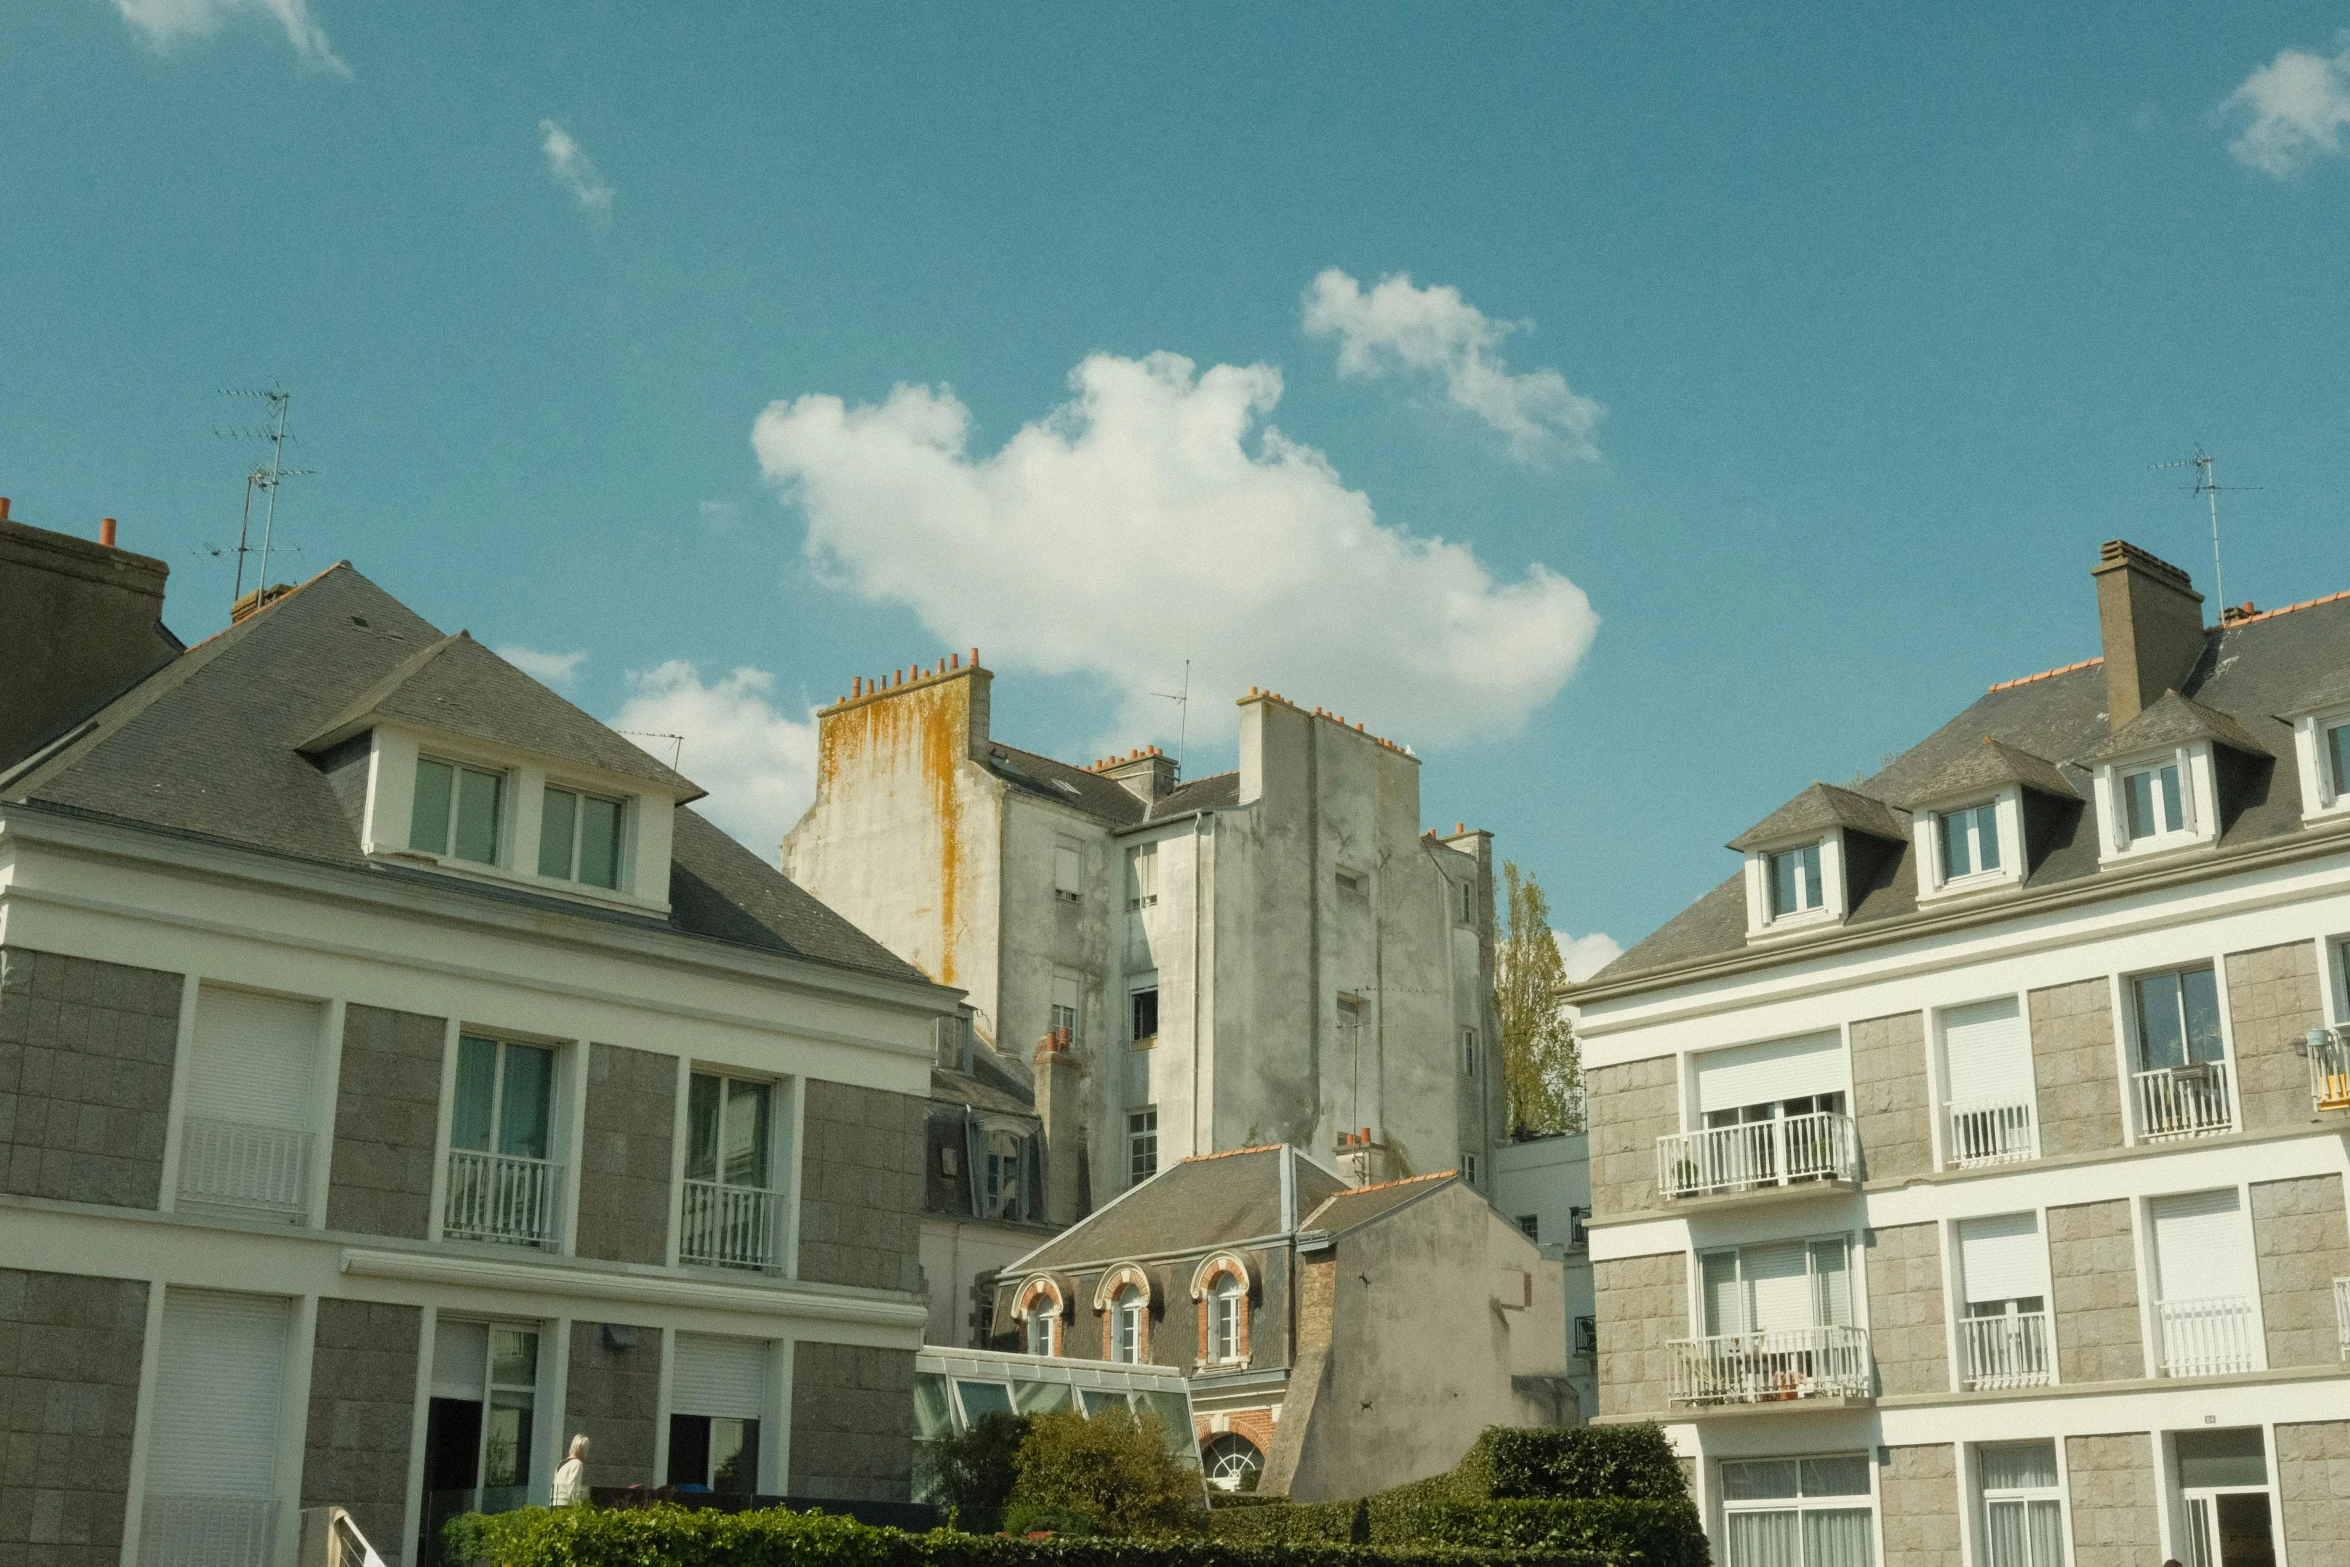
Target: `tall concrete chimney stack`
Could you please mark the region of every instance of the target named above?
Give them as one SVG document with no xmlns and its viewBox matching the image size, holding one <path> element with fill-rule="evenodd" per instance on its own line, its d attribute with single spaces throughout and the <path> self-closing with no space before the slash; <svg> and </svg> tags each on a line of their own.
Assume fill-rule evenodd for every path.
<svg viewBox="0 0 2350 1567">
<path fill-rule="evenodd" d="M 2103 544 L 2099 564 L 2093 569 L 2099 611 L 2110 731 L 2116 733 L 2165 692 L 2180 685 L 2199 661 L 2205 645 L 2201 595 L 2195 592 L 2186 572 L 2126 542 L 2116 539 Z"/>
<path fill-rule="evenodd" d="M 1035 1102 L 1044 1140 L 1044 1217 L 1049 1224 L 1066 1226 L 1078 1219 L 1078 1180 L 1084 1110 L 1080 1082 L 1082 1067 L 1072 1052 L 1070 1030 L 1060 1029 L 1046 1033 L 1033 1055 Z"/>
</svg>

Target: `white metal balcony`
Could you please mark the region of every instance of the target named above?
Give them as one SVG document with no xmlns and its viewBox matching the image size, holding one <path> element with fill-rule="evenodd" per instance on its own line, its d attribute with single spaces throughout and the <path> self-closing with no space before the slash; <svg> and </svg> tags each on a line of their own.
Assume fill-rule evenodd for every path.
<svg viewBox="0 0 2350 1567">
<path fill-rule="evenodd" d="M 2308 1032 L 2307 1038 L 2313 1107 L 2321 1111 L 2350 1109 L 2350 1030 L 2313 1029 Z"/>
<path fill-rule="evenodd" d="M 2158 1069 L 2134 1074 L 2133 1081 L 2140 1136 L 2152 1142 L 2228 1132 L 2234 1127 L 2234 1109 L 2229 1067 L 2224 1061 Z"/>
<path fill-rule="evenodd" d="M 2029 1160 L 2036 1155 L 2036 1118 L 2033 1103 L 2027 1100 L 1999 1103 L 1954 1104 L 1947 1107 L 1950 1158 L 1954 1166 L 1964 1168 L 1987 1166 Z"/>
<path fill-rule="evenodd" d="M 2164 1375 L 2175 1377 L 2212 1376 L 2258 1369 L 2253 1302 L 2248 1298 L 2228 1296 L 2159 1302 Z"/>
<path fill-rule="evenodd" d="M 1827 1181 L 1852 1182 L 1858 1177 L 1857 1139 L 1851 1118 L 1838 1112 L 1817 1112 L 1660 1137 L 1657 1146 L 1657 1187 L 1666 1197 L 1679 1199 Z"/>
<path fill-rule="evenodd" d="M 1867 1398 L 1872 1390 L 1868 1333 L 1857 1327 L 1831 1326 L 1716 1336 L 1672 1342 L 1670 1401 L 1688 1405 L 1754 1404 L 1825 1397 Z"/>
<path fill-rule="evenodd" d="M 1959 1324 L 1966 1387 L 1977 1391 L 2051 1385 L 2054 1360 L 2048 1315 L 2044 1312 L 1962 1318 Z"/>
<path fill-rule="evenodd" d="M 277 1503 L 274 1499 L 150 1494 L 143 1501 L 140 1530 L 139 1567 L 269 1567 L 276 1555 Z"/>
<path fill-rule="evenodd" d="M 298 1215 L 306 1209 L 305 1190 L 313 1136 L 308 1132 L 256 1125 L 230 1120 L 190 1116 L 183 1122 L 178 1191 L 182 1199 L 199 1203 L 260 1209 Z"/>
<path fill-rule="evenodd" d="M 2333 1280 L 2333 1294 L 2341 1359 L 2350 1360 L 2350 1276 Z"/>
<path fill-rule="evenodd" d="M 680 1245 L 681 1261 L 693 1264 L 768 1271 L 776 1266 L 780 1194 L 753 1188 L 727 1186 L 690 1179 L 684 1183 Z"/>
<path fill-rule="evenodd" d="M 450 1150 L 443 1229 L 445 1237 L 544 1246 L 556 1239 L 557 1195 L 561 1187 L 562 1167 L 549 1161 L 469 1150 Z"/>
</svg>

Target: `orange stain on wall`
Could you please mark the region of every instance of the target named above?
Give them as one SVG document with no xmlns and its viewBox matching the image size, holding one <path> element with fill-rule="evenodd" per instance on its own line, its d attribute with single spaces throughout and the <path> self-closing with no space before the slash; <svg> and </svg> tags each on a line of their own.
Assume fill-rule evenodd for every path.
<svg viewBox="0 0 2350 1567">
<path fill-rule="evenodd" d="M 858 773 L 891 786 L 887 793 L 911 779 L 929 807 L 923 826 L 934 834 L 938 868 L 939 957 L 933 979 L 942 984 L 956 983 L 956 939 L 963 867 L 963 821 L 956 779 L 970 724 L 969 680 L 949 678 L 909 688 L 891 688 L 848 709 L 827 714 L 819 728 L 818 789 L 820 798 L 839 798 L 833 791 L 845 773 Z"/>
</svg>

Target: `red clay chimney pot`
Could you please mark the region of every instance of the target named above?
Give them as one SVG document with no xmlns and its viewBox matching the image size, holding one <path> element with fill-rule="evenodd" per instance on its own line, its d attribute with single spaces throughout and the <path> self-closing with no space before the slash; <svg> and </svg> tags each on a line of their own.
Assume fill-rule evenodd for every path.
<svg viewBox="0 0 2350 1567">
<path fill-rule="evenodd" d="M 112 548 L 116 545 L 117 520 L 111 517 L 101 518 L 100 535 L 100 543 L 105 547 Z"/>
</svg>

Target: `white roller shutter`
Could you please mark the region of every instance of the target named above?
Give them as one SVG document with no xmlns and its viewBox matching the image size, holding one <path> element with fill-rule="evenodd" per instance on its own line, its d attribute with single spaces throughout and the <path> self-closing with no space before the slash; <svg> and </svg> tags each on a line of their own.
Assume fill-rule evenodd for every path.
<svg viewBox="0 0 2350 1567">
<path fill-rule="evenodd" d="M 278 1433 L 291 1303 L 281 1299 L 171 1289 L 166 1295 L 146 1484 L 148 1494 L 158 1496 L 269 1498 L 275 1493 Z"/>
<path fill-rule="evenodd" d="M 187 1100 L 189 1115 L 295 1131 L 308 1131 L 311 1124 L 311 1083 L 322 1030 L 320 1005 L 206 985 L 200 988 Z"/>
<path fill-rule="evenodd" d="M 1807 1270 L 1805 1243 L 1799 1241 L 1741 1249 L 1740 1264 L 1751 1306 L 1750 1330 L 1765 1333 L 1814 1327 L 1814 1306 L 1811 1281 Z"/>
<path fill-rule="evenodd" d="M 2165 1301 L 2249 1295 L 2246 1239 L 2236 1191 L 2232 1188 L 2155 1199 L 2150 1205 L 2155 1233 L 2159 1291 Z"/>
<path fill-rule="evenodd" d="M 764 1413 L 766 1368 L 769 1347 L 766 1341 L 679 1333 L 676 1337 L 671 1403 L 673 1413 L 749 1419 L 760 1419 Z"/>
<path fill-rule="evenodd" d="M 1958 1107 L 2025 1104 L 2033 1099 L 2033 1080 L 2028 1035 L 2014 997 L 1951 1008 L 1942 1017 L 1948 1103 Z"/>
<path fill-rule="evenodd" d="M 1712 1112 L 1846 1090 L 1848 1077 L 1839 1033 L 1833 1033 L 1706 1052 L 1696 1056 L 1701 1111 Z"/>
<path fill-rule="evenodd" d="M 480 1401 L 485 1397 L 488 1363 L 488 1327 L 484 1323 L 445 1319 L 437 1320 L 434 1338 L 432 1397 Z"/>
<path fill-rule="evenodd" d="M 1959 1227 L 1960 1257 L 1965 1302 L 1971 1305 L 2046 1296 L 2044 1253 L 2034 1213 L 2023 1213 L 1962 1221 Z"/>
</svg>

